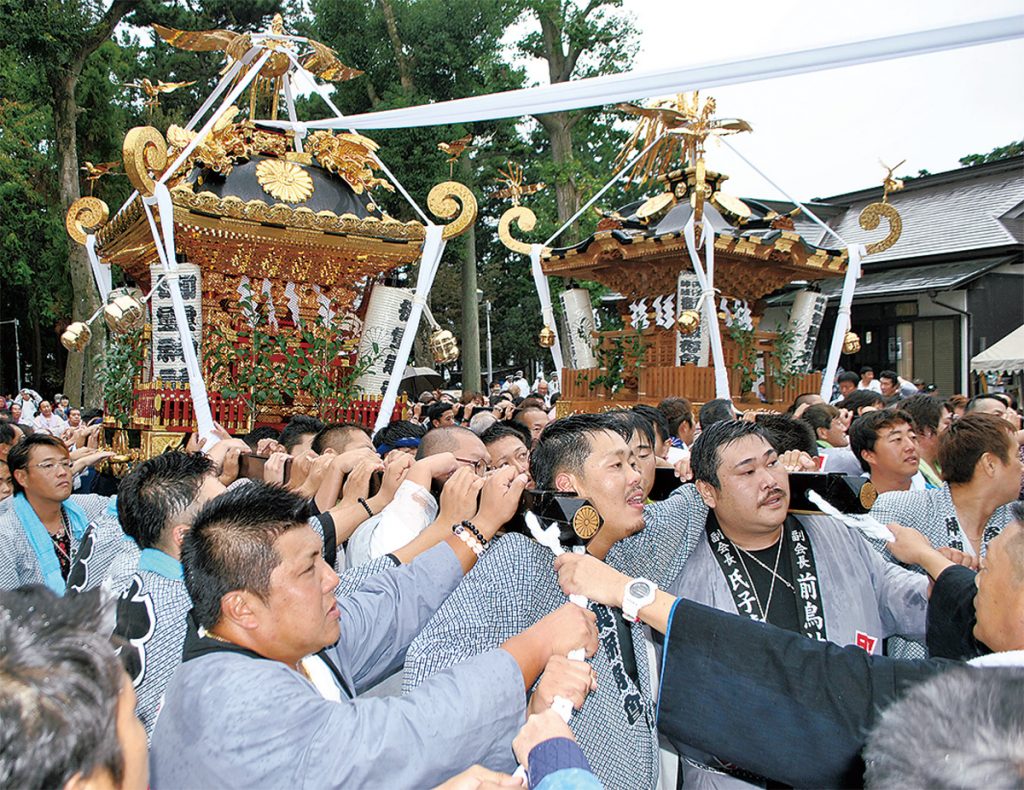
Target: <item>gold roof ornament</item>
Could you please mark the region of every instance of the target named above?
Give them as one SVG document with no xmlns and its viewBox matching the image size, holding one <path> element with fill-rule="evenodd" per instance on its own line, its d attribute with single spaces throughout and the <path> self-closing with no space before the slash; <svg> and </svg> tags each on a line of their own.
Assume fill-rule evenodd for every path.
<svg viewBox="0 0 1024 790">
<path fill-rule="evenodd" d="M 438 142 L 437 149 L 448 155 L 447 161 L 450 166 L 450 178 L 453 178 L 453 169 L 454 165 L 465 151 L 472 146 L 474 135 L 470 133 L 454 141 L 446 142 Z"/>
<path fill-rule="evenodd" d="M 868 204 L 859 214 L 859 224 L 865 230 L 875 230 L 883 217 L 888 221 L 889 231 L 885 238 L 867 245 L 866 250 L 869 255 L 879 253 L 892 247 L 899 239 L 902 233 L 902 218 L 897 209 L 887 201 L 891 192 L 902 190 L 904 186 L 903 181 L 894 177 L 894 171 L 903 165 L 906 159 L 893 167 L 880 163 L 887 171 L 882 183 L 883 189 L 882 201 Z"/>
<path fill-rule="evenodd" d="M 379 186 L 394 193 L 395 187 L 384 179 L 375 177 L 373 171 L 380 166 L 374 155 L 380 146 L 374 141 L 362 135 L 351 133 L 332 135 L 329 131 L 319 130 L 310 135 L 306 147 L 325 169 L 342 177 L 357 195 Z"/>
<path fill-rule="evenodd" d="M 257 95 L 264 94 L 272 97 L 271 117 L 276 120 L 278 111 L 278 98 L 283 87 L 283 79 L 289 68 L 291 56 L 296 58 L 305 70 L 322 79 L 333 82 L 347 81 L 364 74 L 361 70 L 349 67 L 342 63 L 334 50 L 320 42 L 286 34 L 282 15 L 276 14 L 272 19 L 270 34 L 238 33 L 226 30 L 186 31 L 153 24 L 153 29 L 162 39 L 176 48 L 197 52 L 224 52 L 227 62 L 222 74 L 254 47 L 271 52 L 250 88 L 250 118 L 255 118 L 255 102 Z M 244 69 L 238 73 L 238 80 L 243 76 Z"/>
<path fill-rule="evenodd" d="M 899 191 L 904 188 L 904 184 L 903 180 L 894 178 L 894 171 L 906 164 L 906 158 L 896 165 L 891 167 L 880 161 L 881 166 L 886 169 L 887 173 L 883 181 L 883 195 L 882 202 L 887 203 L 890 192 Z"/>
<path fill-rule="evenodd" d="M 506 184 L 505 188 L 496 191 L 490 196 L 496 199 L 510 199 L 514 207 L 519 206 L 522 198 L 536 193 L 545 188 L 546 185 L 542 182 L 531 184 L 524 184 L 523 167 L 508 160 L 505 171 L 499 169 L 499 177 L 496 181 Z"/>
</svg>

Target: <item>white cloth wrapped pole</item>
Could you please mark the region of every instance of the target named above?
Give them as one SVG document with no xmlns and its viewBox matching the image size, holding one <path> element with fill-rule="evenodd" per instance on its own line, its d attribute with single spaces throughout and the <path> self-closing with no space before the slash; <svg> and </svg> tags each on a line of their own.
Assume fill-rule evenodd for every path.
<svg viewBox="0 0 1024 790">
<path fill-rule="evenodd" d="M 820 395 L 827 402 L 831 401 L 834 382 L 844 339 L 851 326 L 851 308 L 857 279 L 860 277 L 862 256 L 867 254 L 863 245 L 853 244 L 848 249 L 848 264 L 827 363 L 822 379 Z"/>
<path fill-rule="evenodd" d="M 95 235 L 89 234 L 86 238 L 86 242 L 85 246 L 99 294 L 101 298 L 101 302 L 105 304 L 112 288 L 112 274 L 109 266 L 105 266 L 100 262 L 95 249 Z"/>
<path fill-rule="evenodd" d="M 679 66 L 645 72 L 629 72 L 431 104 L 356 115 L 341 120 L 334 118 L 310 122 L 309 128 L 351 128 L 363 130 L 453 124 L 571 110 L 652 96 L 752 82 L 1002 41 L 1024 37 L 1024 14 L 811 49 L 691 67 Z"/>
<path fill-rule="evenodd" d="M 542 318 L 546 326 L 554 332 L 555 340 L 551 350 L 552 358 L 556 373 L 561 379 L 561 372 L 563 368 L 563 360 L 557 324 L 554 315 L 549 285 L 547 277 L 543 272 L 540 261 L 540 257 L 543 246 L 538 244 L 533 244 L 530 251 L 531 269 L 541 306 Z"/>
<path fill-rule="evenodd" d="M 200 437 L 205 440 L 204 450 L 207 450 L 219 441 L 214 432 L 214 424 L 205 385 L 189 328 L 184 301 L 180 288 L 174 242 L 173 207 L 169 192 L 165 184 L 157 182 L 153 197 L 142 200 L 156 245 L 156 249 L 164 269 L 170 294 L 190 387 L 190 392 Z M 153 202 L 158 206 L 162 233 L 158 230 L 151 209 Z"/>
<path fill-rule="evenodd" d="M 374 432 L 389 424 L 398 394 L 398 389 L 411 352 L 427 296 L 431 288 L 446 244 L 442 235 L 443 228 L 432 223 L 427 225 L 418 273 L 416 289 L 410 314 L 404 330 L 395 361 L 381 405 L 375 425 Z"/>
<path fill-rule="evenodd" d="M 708 331 L 712 357 L 715 371 L 716 398 L 731 400 L 728 374 L 725 364 L 720 329 L 718 321 L 714 284 L 714 248 L 715 232 L 707 216 L 702 217 L 702 232 L 705 249 L 706 271 L 701 262 L 695 241 L 695 222 L 692 214 L 684 229 L 684 235 L 692 266 L 701 287 L 701 302 Z"/>
</svg>

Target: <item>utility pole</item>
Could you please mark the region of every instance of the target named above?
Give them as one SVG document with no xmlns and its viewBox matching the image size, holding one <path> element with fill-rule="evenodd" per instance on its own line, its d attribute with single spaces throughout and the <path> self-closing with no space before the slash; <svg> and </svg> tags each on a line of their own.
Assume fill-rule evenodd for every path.
<svg viewBox="0 0 1024 790">
<path fill-rule="evenodd" d="M 488 389 L 493 382 L 492 349 L 491 322 L 491 303 L 488 299 L 485 303 L 486 317 L 486 349 L 487 359 Z M 490 395 L 489 388 L 487 394 Z"/>
<path fill-rule="evenodd" d="M 477 264 L 475 246 L 475 228 L 472 224 L 464 235 L 465 251 L 462 263 L 462 334 L 461 340 L 462 372 L 462 391 L 477 391 L 480 387 L 481 376 L 480 369 L 480 350 L 479 315 L 477 293 Z M 461 181 L 468 187 L 472 187 L 473 173 L 469 155 L 465 154 L 460 161 Z"/>
</svg>

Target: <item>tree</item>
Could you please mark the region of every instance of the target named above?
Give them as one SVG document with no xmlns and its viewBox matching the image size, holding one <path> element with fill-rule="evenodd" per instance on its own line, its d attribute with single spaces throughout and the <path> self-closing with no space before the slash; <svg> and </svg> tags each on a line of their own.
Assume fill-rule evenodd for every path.
<svg viewBox="0 0 1024 790">
<path fill-rule="evenodd" d="M 964 166 L 971 166 L 998 161 L 1024 154 L 1024 140 L 1019 140 L 1006 145 L 997 147 L 987 154 L 969 154 L 959 159 L 959 163 Z"/>
<path fill-rule="evenodd" d="M 582 7 L 572 0 L 531 0 L 526 3 L 527 13 L 539 22 L 540 30 L 527 34 L 518 45 L 520 53 L 547 61 L 550 84 L 564 83 L 572 79 L 623 71 L 631 65 L 636 49 L 636 30 L 627 16 L 611 12 L 622 7 L 622 0 L 588 0 Z M 559 223 L 565 223 L 580 208 L 582 191 L 577 179 L 583 159 L 577 157 L 574 132 L 581 121 L 594 115 L 594 110 L 578 110 L 534 115 L 548 137 L 555 178 Z M 570 243 L 578 240 L 578 228 L 574 226 L 567 232 Z"/>
<path fill-rule="evenodd" d="M 97 3 L 46 1 L 28 2 L 12 2 L 4 15 L 5 24 L 0 31 L 0 47 L 16 50 L 25 61 L 36 67 L 47 88 L 47 98 L 52 119 L 57 175 L 58 208 L 64 212 L 80 196 L 77 128 L 80 109 L 76 96 L 77 87 L 87 60 L 112 34 L 120 20 L 138 5 L 139 0 L 114 0 L 105 10 Z M 84 376 L 86 364 L 92 374 L 98 372 L 98 359 L 103 350 L 102 333 L 97 332 L 85 355 L 73 355 L 68 358 L 63 391 L 76 402 L 84 395 L 84 403 L 97 404 L 102 396 L 97 375 Z M 73 320 L 85 320 L 100 304 L 85 250 L 75 247 L 69 251 L 69 265 L 73 295 L 72 314 Z"/>
</svg>

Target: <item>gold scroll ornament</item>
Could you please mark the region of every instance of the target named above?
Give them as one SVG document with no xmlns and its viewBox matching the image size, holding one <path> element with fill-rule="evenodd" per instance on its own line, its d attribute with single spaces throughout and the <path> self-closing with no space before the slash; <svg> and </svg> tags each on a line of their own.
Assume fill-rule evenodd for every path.
<svg viewBox="0 0 1024 790">
<path fill-rule="evenodd" d="M 148 197 L 154 194 L 156 181 L 153 175 L 160 175 L 168 166 L 167 145 L 163 135 L 155 128 L 148 126 L 132 128 L 125 136 L 122 147 L 122 158 L 126 175 L 134 187 L 143 195 Z"/>
<path fill-rule="evenodd" d="M 877 242 L 867 245 L 866 249 L 868 255 L 881 252 L 893 246 L 901 236 L 902 230 L 902 220 L 900 214 L 890 203 L 875 202 L 866 206 L 859 215 L 859 224 L 865 230 L 872 230 L 877 229 L 883 216 L 889 223 L 889 233 L 885 238 Z"/>
<path fill-rule="evenodd" d="M 434 215 L 442 219 L 451 219 L 452 221 L 443 227 L 442 235 L 445 240 L 461 235 L 474 223 L 478 212 L 478 204 L 471 190 L 459 182 L 450 181 L 437 184 L 428 192 L 427 207 Z"/>
<path fill-rule="evenodd" d="M 105 202 L 92 196 L 80 198 L 72 203 L 66 215 L 66 229 L 70 237 L 79 244 L 85 245 L 88 233 L 94 233 L 107 222 L 109 215 L 109 208 Z"/>
<path fill-rule="evenodd" d="M 533 211 L 523 206 L 513 206 L 504 212 L 499 221 L 498 231 L 500 240 L 509 249 L 515 252 L 528 255 L 531 250 L 531 245 L 513 238 L 511 231 L 511 226 L 514 222 L 523 232 L 531 232 L 536 224 L 536 217 Z"/>
</svg>

